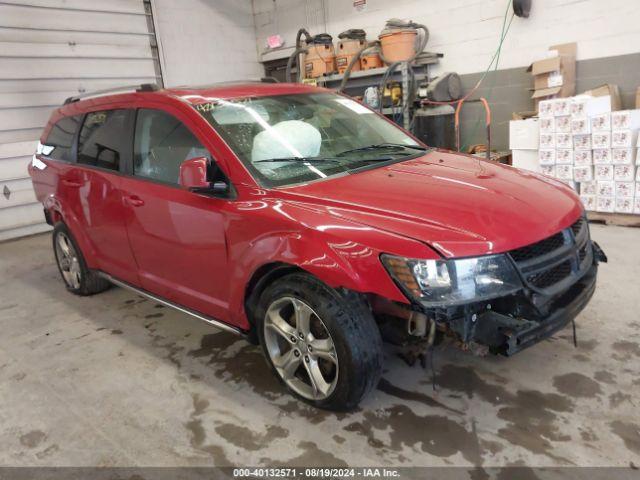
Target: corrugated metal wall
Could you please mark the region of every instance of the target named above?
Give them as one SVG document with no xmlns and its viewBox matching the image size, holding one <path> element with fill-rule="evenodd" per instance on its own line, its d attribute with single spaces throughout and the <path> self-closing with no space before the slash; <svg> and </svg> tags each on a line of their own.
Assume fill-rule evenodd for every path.
<svg viewBox="0 0 640 480">
<path fill-rule="evenodd" d="M 60 105 L 66 97 L 82 92 L 138 83 L 161 83 L 160 70 L 149 2 L 141 0 L 102 0 L 98 2 L 83 0 L 0 0 L 0 240 L 35 233 L 46 229 L 40 204 L 36 203 L 27 169 L 37 141 L 52 109 Z"/>
</svg>

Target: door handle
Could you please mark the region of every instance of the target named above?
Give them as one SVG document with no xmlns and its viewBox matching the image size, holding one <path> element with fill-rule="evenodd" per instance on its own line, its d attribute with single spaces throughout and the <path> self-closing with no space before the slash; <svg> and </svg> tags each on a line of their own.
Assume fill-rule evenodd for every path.
<svg viewBox="0 0 640 480">
<path fill-rule="evenodd" d="M 83 185 L 82 182 L 71 180 L 66 179 L 62 179 L 62 184 L 68 187 L 78 188 L 82 186 Z"/>
<path fill-rule="evenodd" d="M 139 207 L 144 205 L 146 203 L 141 198 L 135 195 L 130 195 L 132 196 L 125 196 L 124 199 L 125 203 L 126 203 L 131 206 L 135 207 Z"/>
</svg>

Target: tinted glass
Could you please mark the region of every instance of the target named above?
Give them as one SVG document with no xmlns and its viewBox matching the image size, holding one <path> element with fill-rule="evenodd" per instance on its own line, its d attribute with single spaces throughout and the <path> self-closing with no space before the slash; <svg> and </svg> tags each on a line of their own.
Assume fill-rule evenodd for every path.
<svg viewBox="0 0 640 480">
<path fill-rule="evenodd" d="M 55 159 L 68 161 L 72 161 L 71 153 L 73 141 L 77 129 L 82 117 L 80 116 L 64 117 L 56 123 L 52 128 L 46 140 L 45 145 L 54 147 L 52 151 L 49 153 L 48 157 Z"/>
<path fill-rule="evenodd" d="M 179 180 L 179 170 L 182 163 L 188 159 L 205 156 L 211 160 L 209 153 L 183 123 L 168 113 L 158 110 L 142 109 L 138 111 L 136 123 L 134 149 L 134 175 L 153 179 L 169 183 L 177 184 Z"/>
<path fill-rule="evenodd" d="M 129 136 L 126 129 L 128 110 L 109 110 L 89 113 L 86 117 L 79 136 L 78 153 L 78 163 L 97 166 L 103 168 L 119 171 L 121 159 L 126 151 Z"/>
</svg>

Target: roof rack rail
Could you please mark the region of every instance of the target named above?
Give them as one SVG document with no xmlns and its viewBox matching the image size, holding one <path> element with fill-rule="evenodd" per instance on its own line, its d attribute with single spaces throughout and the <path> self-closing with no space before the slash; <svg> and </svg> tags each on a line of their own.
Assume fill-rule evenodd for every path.
<svg viewBox="0 0 640 480">
<path fill-rule="evenodd" d="M 89 92 L 84 93 L 77 95 L 72 96 L 65 99 L 64 104 L 65 105 L 78 101 L 83 98 L 98 96 L 104 95 L 110 93 L 122 92 L 126 91 L 133 90 L 137 92 L 151 92 L 159 90 L 161 88 L 156 84 L 147 83 L 143 84 L 123 86 Z"/>
</svg>

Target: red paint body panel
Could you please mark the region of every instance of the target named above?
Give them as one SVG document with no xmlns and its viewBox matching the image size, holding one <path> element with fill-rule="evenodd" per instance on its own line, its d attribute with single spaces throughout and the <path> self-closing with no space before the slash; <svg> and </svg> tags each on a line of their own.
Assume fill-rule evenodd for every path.
<svg viewBox="0 0 640 480">
<path fill-rule="evenodd" d="M 331 286 L 380 295 L 393 301 L 409 303 L 379 262 L 382 252 L 417 258 L 458 257 L 502 252 L 538 241 L 572 224 L 582 212 L 579 199 L 569 188 L 546 177 L 495 164 L 465 155 L 436 150 L 414 159 L 384 167 L 286 188 L 262 189 L 233 152 L 191 105 L 212 99 L 313 92 L 317 89 L 300 85 L 258 84 L 115 95 L 73 103 L 56 110 L 43 134 L 42 142 L 59 117 L 110 108 L 160 108 L 177 117 L 198 137 L 233 184 L 236 194 L 235 199 L 218 199 L 176 187 L 89 167 L 37 157 L 48 166 L 43 170 L 30 167 L 36 194 L 45 207 L 61 217 L 73 232 L 91 268 L 97 268 L 158 295 L 244 329 L 250 328 L 244 309 L 247 285 L 261 267 L 276 262 L 294 265 L 309 272 Z"/>
<path fill-rule="evenodd" d="M 429 243 L 445 257 L 461 257 L 504 252 L 536 242 L 557 232 L 573 223 L 581 213 L 582 208 L 575 192 L 561 183 L 534 173 L 438 149 L 419 158 L 325 182 L 320 182 L 287 189 L 291 198 L 323 204 L 332 204 L 332 210 L 341 216 L 382 230 L 391 231 Z"/>
</svg>

